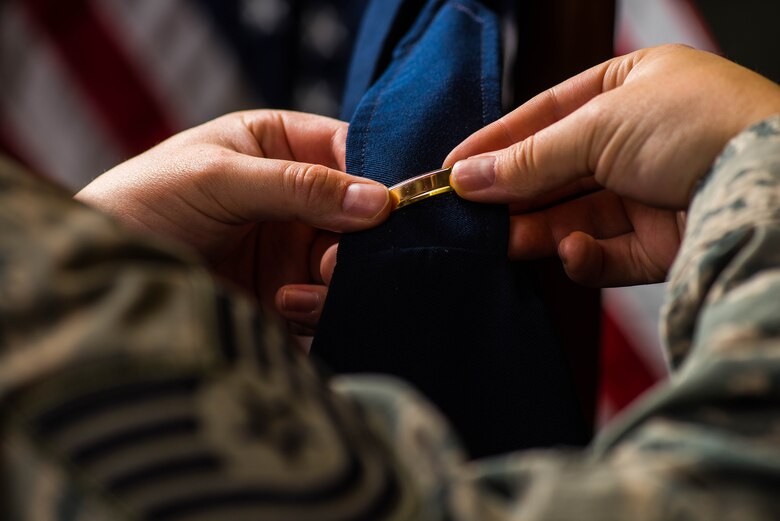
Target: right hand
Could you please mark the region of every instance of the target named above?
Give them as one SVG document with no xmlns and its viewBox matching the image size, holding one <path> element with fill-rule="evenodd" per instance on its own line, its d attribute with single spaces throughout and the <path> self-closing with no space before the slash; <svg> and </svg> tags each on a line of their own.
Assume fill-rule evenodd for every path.
<svg viewBox="0 0 780 521">
<path fill-rule="evenodd" d="M 512 204 L 513 214 L 510 254 L 519 259 L 559 254 L 571 279 L 593 286 L 623 285 L 663 280 L 675 256 L 683 229 L 682 211 L 686 209 L 696 185 L 731 138 L 750 125 L 780 111 L 780 86 L 719 56 L 674 44 L 640 51 L 608 61 L 558 85 L 466 139 L 447 158 L 444 164 L 454 164 L 452 183 L 461 197 L 476 201 Z M 531 211 L 558 199 L 599 186 L 607 190 L 541 211 Z"/>
</svg>

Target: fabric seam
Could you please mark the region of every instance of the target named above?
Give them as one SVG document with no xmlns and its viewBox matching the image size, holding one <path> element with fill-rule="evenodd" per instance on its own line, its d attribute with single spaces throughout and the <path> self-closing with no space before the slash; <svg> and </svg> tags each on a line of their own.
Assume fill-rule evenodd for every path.
<svg viewBox="0 0 780 521">
<path fill-rule="evenodd" d="M 448 6 L 463 13 L 479 24 L 480 28 L 480 94 L 482 121 L 484 126 L 488 123 L 486 110 L 485 81 L 485 57 L 484 53 L 485 49 L 485 26 L 484 19 L 479 16 L 465 5 L 461 3 L 453 3 Z"/>
<path fill-rule="evenodd" d="M 413 41 L 408 43 L 403 52 L 403 57 L 393 64 L 394 69 L 392 75 L 382 80 L 382 86 L 377 93 L 372 103 L 370 115 L 362 135 L 360 166 L 359 176 L 365 177 L 365 162 L 368 138 L 379 103 L 384 95 L 387 87 L 393 82 L 413 51 L 441 12 L 440 11 L 431 17 L 425 28 Z M 444 8 L 450 8 L 462 12 L 479 25 L 480 31 L 480 93 L 481 111 L 483 124 L 487 124 L 484 78 L 485 73 L 484 68 L 484 19 L 480 17 L 467 6 L 461 3 L 455 2 L 447 4 Z"/>
</svg>

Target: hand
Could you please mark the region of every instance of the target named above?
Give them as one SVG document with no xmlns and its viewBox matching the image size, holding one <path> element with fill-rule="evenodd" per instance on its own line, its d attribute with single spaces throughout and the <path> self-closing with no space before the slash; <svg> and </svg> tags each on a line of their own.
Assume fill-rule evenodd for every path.
<svg viewBox="0 0 780 521">
<path fill-rule="evenodd" d="M 663 280 L 675 256 L 683 230 L 683 216 L 698 180 L 705 174 L 728 141 L 746 127 L 780 111 L 780 86 L 719 56 L 681 46 L 661 46 L 612 59 L 558 85 L 469 137 L 450 154 L 444 164 L 454 164 L 452 184 L 462 197 L 476 201 L 510 203 L 513 212 L 509 254 L 516 258 L 534 258 L 558 253 L 571 279 L 593 286 L 633 284 Z M 540 211 L 532 211 L 562 198 L 587 191 L 600 186 L 606 190 Z M 468 161 L 455 162 L 482 153 Z"/>
<path fill-rule="evenodd" d="M 285 318 L 307 327 L 315 326 L 326 294 L 319 268 L 322 255 L 337 240 L 333 232 L 354 231 L 374 226 L 386 219 L 390 209 L 389 195 L 384 185 L 343 173 L 347 124 L 332 119 L 300 113 L 261 110 L 231 114 L 179 134 L 103 174 L 77 194 L 75 198 L 115 216 L 133 228 L 149 231 L 194 247 L 204 255 L 216 271 L 257 296 L 266 306 L 274 303 Z"/>
</svg>

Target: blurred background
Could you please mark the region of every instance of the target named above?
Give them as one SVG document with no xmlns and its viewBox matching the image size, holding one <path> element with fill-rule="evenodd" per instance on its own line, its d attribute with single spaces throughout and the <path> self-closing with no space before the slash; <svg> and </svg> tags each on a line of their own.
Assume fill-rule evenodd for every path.
<svg viewBox="0 0 780 521">
<path fill-rule="evenodd" d="M 284 108 L 337 116 L 353 43 L 366 0 L 0 0 L 0 151 L 75 192 L 106 169 L 150 147 L 174 133 L 230 111 L 263 107 Z M 614 49 L 617 54 L 662 43 L 677 42 L 722 54 L 775 80 L 780 80 L 780 0 L 617 0 L 614 24 Z M 597 418 L 601 425 L 668 373 L 656 325 L 664 285 L 643 286 L 602 292 L 601 353 Z M 507 26 L 507 56 L 521 56 L 532 51 L 510 41 L 522 29 Z M 588 27 L 570 31 L 565 26 L 557 32 L 559 38 L 587 39 Z M 538 1 L 509 1 L 520 16 Z"/>
</svg>

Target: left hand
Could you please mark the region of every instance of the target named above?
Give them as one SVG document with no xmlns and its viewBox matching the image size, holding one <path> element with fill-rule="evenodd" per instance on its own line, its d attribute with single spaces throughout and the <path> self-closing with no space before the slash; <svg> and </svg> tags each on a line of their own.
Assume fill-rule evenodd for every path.
<svg viewBox="0 0 780 521">
<path fill-rule="evenodd" d="M 390 210 L 389 194 L 382 184 L 343 173 L 347 124 L 330 118 L 292 112 L 261 110 L 230 114 L 173 136 L 152 149 L 104 173 L 77 194 L 75 198 L 115 216 L 131 227 L 189 244 L 205 256 L 214 270 L 255 295 L 262 304 L 275 305 L 284 317 L 309 329 L 316 325 L 326 294 L 319 265 L 324 252 L 337 241 L 335 232 L 355 231 L 375 226 L 386 219 Z"/>
</svg>

